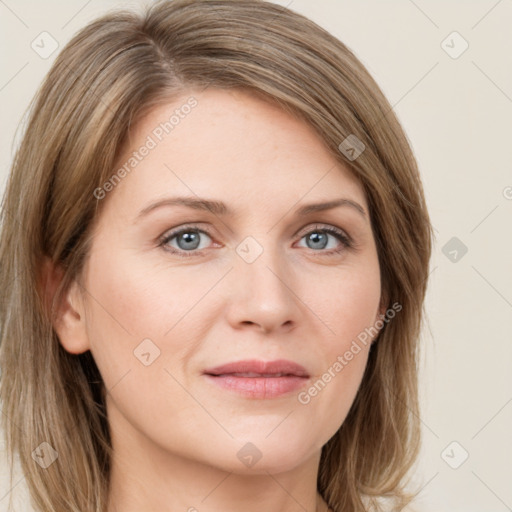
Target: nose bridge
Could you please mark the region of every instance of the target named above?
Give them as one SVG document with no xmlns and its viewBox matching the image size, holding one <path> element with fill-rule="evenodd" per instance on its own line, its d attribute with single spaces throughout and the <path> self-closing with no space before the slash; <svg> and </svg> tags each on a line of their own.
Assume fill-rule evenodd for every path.
<svg viewBox="0 0 512 512">
<path fill-rule="evenodd" d="M 247 236 L 236 248 L 236 252 L 238 256 L 236 265 L 241 278 L 248 279 L 252 284 L 254 290 L 264 289 L 281 294 L 286 287 L 284 281 L 289 273 L 283 247 L 275 239 L 271 234 L 267 233 L 264 235 L 259 235 L 257 239 L 253 236 Z"/>
<path fill-rule="evenodd" d="M 293 274 L 290 270 L 284 250 L 270 233 L 263 236 L 247 236 L 236 248 L 236 258 L 234 266 L 234 302 L 232 306 L 235 313 L 231 320 L 261 324 L 266 329 L 277 327 L 287 322 L 296 320 L 298 309 L 293 291 Z"/>
</svg>

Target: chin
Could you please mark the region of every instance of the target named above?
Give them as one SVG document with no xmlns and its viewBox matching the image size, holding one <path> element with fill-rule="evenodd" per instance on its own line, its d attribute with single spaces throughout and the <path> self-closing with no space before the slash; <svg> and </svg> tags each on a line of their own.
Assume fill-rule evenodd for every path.
<svg viewBox="0 0 512 512">
<path fill-rule="evenodd" d="M 223 460 L 225 470 L 239 474 L 266 475 L 290 471 L 299 466 L 320 452 L 321 447 L 311 443 L 311 439 L 290 436 L 286 430 L 280 435 L 273 433 L 266 438 L 267 430 L 264 434 L 239 438 L 231 444 L 234 457 L 225 456 L 231 451 L 230 447 L 222 447 L 222 457 L 216 461 Z"/>
</svg>

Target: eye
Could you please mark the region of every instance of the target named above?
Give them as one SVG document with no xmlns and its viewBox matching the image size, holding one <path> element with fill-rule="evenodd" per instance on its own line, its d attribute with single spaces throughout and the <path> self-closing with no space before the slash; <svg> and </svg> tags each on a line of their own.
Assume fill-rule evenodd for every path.
<svg viewBox="0 0 512 512">
<path fill-rule="evenodd" d="M 205 246 L 201 247 L 201 234 L 211 239 L 210 235 L 206 232 L 197 228 L 189 227 L 186 226 L 178 230 L 165 235 L 160 241 L 159 245 L 174 254 L 186 257 L 194 255 L 194 251 L 199 252 L 206 247 Z M 175 240 L 175 245 L 170 243 Z"/>
<path fill-rule="evenodd" d="M 194 226 L 184 226 L 184 227 L 166 234 L 160 239 L 159 245 L 168 251 L 181 257 L 187 257 L 196 255 L 200 255 L 202 250 L 208 247 L 208 243 L 201 245 L 201 239 L 205 237 L 211 240 L 209 233 Z M 354 246 L 350 237 L 341 230 L 332 226 L 318 226 L 302 235 L 301 240 L 306 239 L 306 247 L 316 252 L 326 255 L 338 253 Z"/>
<path fill-rule="evenodd" d="M 347 235 L 341 230 L 332 226 L 315 226 L 315 229 L 308 231 L 301 239 L 306 239 L 306 243 L 308 248 L 312 249 L 316 252 L 321 252 L 327 255 L 335 253 L 339 253 L 348 248 L 353 247 L 353 244 L 349 236 Z M 332 243 L 330 247 L 326 247 L 329 245 L 329 237 Z M 330 249 L 326 251 L 325 249 Z"/>
</svg>

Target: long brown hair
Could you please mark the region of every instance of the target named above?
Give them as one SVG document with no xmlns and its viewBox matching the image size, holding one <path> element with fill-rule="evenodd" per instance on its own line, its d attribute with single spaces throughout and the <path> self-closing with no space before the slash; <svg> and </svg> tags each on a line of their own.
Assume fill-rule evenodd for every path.
<svg viewBox="0 0 512 512">
<path fill-rule="evenodd" d="M 10 460 L 17 454 L 35 507 L 41 511 L 67 512 L 106 511 L 111 453 L 104 384 L 90 352 L 77 355 L 64 351 L 52 326 L 52 309 L 74 280 L 78 280 L 90 246 L 90 231 L 107 198 L 99 200 L 93 192 L 112 176 L 117 158 L 132 125 L 152 107 L 187 92 L 191 87 L 243 88 L 265 97 L 312 126 L 335 157 L 355 173 L 366 192 L 380 264 L 383 301 L 402 305 L 400 313 L 382 328 L 372 349 L 358 394 L 343 425 L 322 449 L 317 488 L 335 512 L 357 512 L 381 508 L 379 497 L 392 497 L 397 508 L 408 501 L 403 482 L 419 450 L 417 379 L 418 341 L 423 315 L 432 233 L 416 162 L 404 132 L 379 87 L 355 55 L 341 42 L 308 19 L 288 9 L 259 0 L 178 0 L 158 2 L 140 14 L 125 11 L 107 15 L 87 25 L 66 45 L 54 63 L 33 102 L 27 127 L 13 163 L 2 204 L 0 246 L 0 346 L 2 418 Z M 44 260 L 61 269 L 63 278 L 51 304 L 47 303 L 47 285 L 43 278 Z M 45 468 L 35 462 L 42 443 L 48 443 L 58 455 L 57 461 Z M 356 159 L 345 144 L 348 137 L 365 149 Z"/>
</svg>

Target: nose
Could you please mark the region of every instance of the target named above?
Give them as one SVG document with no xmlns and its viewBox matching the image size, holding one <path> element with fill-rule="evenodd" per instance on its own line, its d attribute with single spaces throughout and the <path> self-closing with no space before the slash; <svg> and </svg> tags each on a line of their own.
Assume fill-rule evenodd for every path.
<svg viewBox="0 0 512 512">
<path fill-rule="evenodd" d="M 273 332 L 288 331 L 294 328 L 298 323 L 300 317 L 303 313 L 300 306 L 299 293 L 293 270 L 282 253 L 278 254 L 278 249 L 271 249 L 267 247 L 257 259 L 250 263 L 236 254 L 234 267 L 230 274 L 228 294 L 227 317 L 233 328 L 238 329 L 250 327 L 266 334 Z"/>
</svg>

